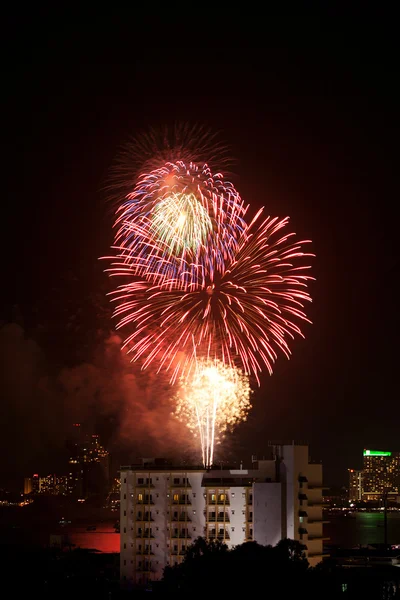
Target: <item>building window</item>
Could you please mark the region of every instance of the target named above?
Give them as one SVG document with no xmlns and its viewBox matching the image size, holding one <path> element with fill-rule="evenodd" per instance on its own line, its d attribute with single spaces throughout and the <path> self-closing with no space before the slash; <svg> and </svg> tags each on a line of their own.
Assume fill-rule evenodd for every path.
<svg viewBox="0 0 400 600">
<path fill-rule="evenodd" d="M 219 501 L 224 502 L 226 499 L 226 494 L 220 494 L 219 497 Z"/>
<path fill-rule="evenodd" d="M 138 478 L 138 485 L 143 485 L 144 481 L 144 479 L 142 478 Z"/>
<path fill-rule="evenodd" d="M 126 549 L 126 543 L 124 543 L 124 549 Z"/>
<path fill-rule="evenodd" d="M 126 533 L 126 527 L 124 527 L 124 533 Z"/>
<path fill-rule="evenodd" d="M 179 500 L 179 494 L 174 494 L 173 497 L 174 502 L 178 502 Z"/>
<path fill-rule="evenodd" d="M 124 478 L 124 484 L 126 484 L 126 478 Z"/>
<path fill-rule="evenodd" d="M 124 560 L 124 566 L 126 566 L 126 560 Z"/>
<path fill-rule="evenodd" d="M 180 479 L 178 478 L 174 478 L 174 484 L 179 484 L 180 483 Z"/>
<path fill-rule="evenodd" d="M 146 484 L 151 485 L 152 485 L 152 478 L 147 478 L 146 480 Z"/>
<path fill-rule="evenodd" d="M 141 494 L 138 494 L 138 501 L 141 502 L 143 501 L 143 494 L 139 493 Z"/>
<path fill-rule="evenodd" d="M 126 494 L 124 494 L 124 500 L 126 500 Z"/>
<path fill-rule="evenodd" d="M 304 517 L 302 516 L 299 517 L 299 522 L 302 523 L 303 523 L 304 519 Z"/>
<path fill-rule="evenodd" d="M 211 494 L 211 501 L 214 502 L 215 502 L 216 498 L 216 495 L 215 494 Z"/>
<path fill-rule="evenodd" d="M 124 516 L 126 516 L 126 510 L 124 510 Z"/>
</svg>

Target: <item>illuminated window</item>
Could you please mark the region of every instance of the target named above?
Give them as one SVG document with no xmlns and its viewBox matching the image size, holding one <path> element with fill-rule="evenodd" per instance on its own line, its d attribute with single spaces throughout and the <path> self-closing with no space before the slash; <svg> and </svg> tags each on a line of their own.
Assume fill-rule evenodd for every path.
<svg viewBox="0 0 400 600">
<path fill-rule="evenodd" d="M 141 494 L 138 494 L 138 501 L 141 502 L 143 501 L 143 494 L 139 493 Z"/>
<path fill-rule="evenodd" d="M 178 502 L 179 500 L 179 494 L 174 494 L 173 497 L 174 502 Z"/>
<path fill-rule="evenodd" d="M 220 494 L 219 497 L 219 501 L 223 502 L 226 501 L 226 494 Z"/>
<path fill-rule="evenodd" d="M 214 502 L 215 502 L 216 498 L 216 495 L 215 494 L 211 494 L 211 501 Z"/>
</svg>

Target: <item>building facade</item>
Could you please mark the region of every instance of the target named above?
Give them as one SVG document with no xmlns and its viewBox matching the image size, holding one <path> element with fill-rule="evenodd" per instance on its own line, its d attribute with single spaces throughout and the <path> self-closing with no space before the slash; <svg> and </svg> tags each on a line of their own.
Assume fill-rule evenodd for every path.
<svg viewBox="0 0 400 600">
<path fill-rule="evenodd" d="M 394 452 L 375 450 L 363 450 L 363 491 L 362 498 L 366 501 L 376 501 L 381 499 L 386 494 L 395 498 L 399 495 L 400 483 L 400 453 Z"/>
<path fill-rule="evenodd" d="M 253 460 L 249 469 L 210 469 L 191 467 L 174 467 L 161 460 L 143 459 L 142 464 L 121 467 L 120 509 L 120 538 L 121 542 L 120 563 L 121 584 L 128 587 L 145 586 L 151 581 L 162 579 L 164 566 L 182 563 L 187 548 L 199 536 L 223 541 L 230 547 L 249 541 L 255 541 L 264 545 L 276 545 L 283 537 L 300 541 L 305 545 L 307 558 L 312 566 L 323 559 L 323 534 L 322 465 L 309 463 L 308 446 L 291 445 L 275 445 L 270 460 Z"/>
</svg>

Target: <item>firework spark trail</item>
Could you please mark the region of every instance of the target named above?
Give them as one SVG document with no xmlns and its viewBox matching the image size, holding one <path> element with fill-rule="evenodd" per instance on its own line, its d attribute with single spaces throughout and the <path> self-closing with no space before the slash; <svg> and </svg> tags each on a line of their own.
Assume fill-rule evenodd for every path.
<svg viewBox="0 0 400 600">
<path fill-rule="evenodd" d="M 175 398 L 177 418 L 186 423 L 188 428 L 200 437 L 203 462 L 205 467 L 209 467 L 213 464 L 215 444 L 227 430 L 231 429 L 235 424 L 246 419 L 247 414 L 251 407 L 250 400 L 250 387 L 248 377 L 238 369 L 227 366 L 219 361 L 205 360 L 199 359 L 196 364 L 195 374 L 189 379 L 181 378 L 179 390 Z"/>
<path fill-rule="evenodd" d="M 135 275 L 154 278 L 158 276 L 166 280 L 173 279 L 182 283 L 195 279 L 201 268 L 222 270 L 226 261 L 232 257 L 237 247 L 238 240 L 245 230 L 244 216 L 247 209 L 235 188 L 218 173 L 213 174 L 206 164 L 199 165 L 177 161 L 141 175 L 134 189 L 117 210 L 115 226 L 116 230 L 114 247 L 123 261 Z"/>
<path fill-rule="evenodd" d="M 250 223 L 239 240 L 235 254 L 221 269 L 203 267 L 196 270 L 196 276 L 180 288 L 178 280 L 158 277 L 158 272 L 143 281 L 134 277 L 137 271 L 133 255 L 129 264 L 117 256 L 108 271 L 112 275 L 128 277 L 127 283 L 121 284 L 112 294 L 117 305 L 114 314 L 119 320 L 117 328 L 133 328 L 124 343 L 134 361 L 141 360 L 143 368 L 153 365 L 158 370 L 170 370 L 172 384 L 180 376 L 189 377 L 196 367 L 196 356 L 219 360 L 232 367 L 237 366 L 247 374 L 255 376 L 259 384 L 259 374 L 265 365 L 270 374 L 279 352 L 290 358 L 289 339 L 294 339 L 295 334 L 303 336 L 298 323 L 309 321 L 304 310 L 305 302 L 312 302 L 306 286 L 312 278 L 308 273 L 311 254 L 302 251 L 303 245 L 309 241 L 294 241 L 292 232 L 284 233 L 289 220 L 267 217 L 260 223 L 261 209 Z"/>
</svg>

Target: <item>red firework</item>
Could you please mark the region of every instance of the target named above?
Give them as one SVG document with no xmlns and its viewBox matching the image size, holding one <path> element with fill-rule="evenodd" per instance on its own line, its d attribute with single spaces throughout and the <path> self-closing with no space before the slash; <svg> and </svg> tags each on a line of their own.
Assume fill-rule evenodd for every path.
<svg viewBox="0 0 400 600">
<path fill-rule="evenodd" d="M 310 240 L 294 241 L 295 233 L 284 233 L 289 220 L 268 217 L 260 223 L 261 209 L 250 224 L 246 225 L 233 251 L 222 264 L 215 265 L 216 253 L 210 252 L 207 263 L 187 279 L 184 287 L 174 277 L 160 278 L 151 268 L 147 270 L 145 279 L 138 279 L 137 273 L 143 262 L 132 252 L 128 263 L 123 253 L 116 257 L 109 271 L 112 275 L 128 277 L 128 282 L 120 284 L 113 294 L 117 306 L 114 314 L 118 321 L 118 328 L 131 330 L 124 341 L 133 361 L 141 361 L 144 369 L 150 365 L 171 372 L 171 383 L 179 376 L 188 376 L 192 371 L 197 357 L 220 360 L 225 364 L 241 368 L 246 374 L 254 376 L 259 384 L 259 374 L 265 365 L 270 373 L 280 351 L 289 358 L 291 351 L 288 343 L 297 334 L 301 336 L 300 322 L 310 322 L 305 313 L 305 302 L 312 302 L 308 291 L 309 273 L 309 258 L 313 255 L 303 251 L 303 247 Z"/>
</svg>

